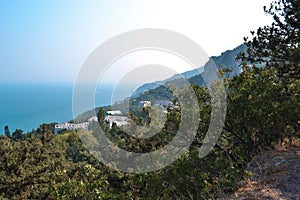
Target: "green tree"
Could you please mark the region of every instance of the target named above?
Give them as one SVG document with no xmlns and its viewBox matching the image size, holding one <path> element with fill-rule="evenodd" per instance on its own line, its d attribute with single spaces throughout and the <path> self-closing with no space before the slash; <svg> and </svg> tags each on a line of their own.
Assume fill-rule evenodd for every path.
<svg viewBox="0 0 300 200">
<path fill-rule="evenodd" d="M 0 154 L 2 155 L 0 159 L 0 199 L 6 198 L 9 199 L 47 199 L 48 195 L 49 195 L 48 188 L 51 184 L 48 176 L 50 172 L 54 171 L 56 169 L 68 168 L 70 163 L 66 162 L 64 154 L 53 142 L 44 142 L 37 138 L 29 138 L 22 140 L 13 141 L 6 137 L 0 138 Z"/>
<path fill-rule="evenodd" d="M 23 131 L 20 129 L 16 129 L 16 131 L 12 133 L 12 139 L 15 140 L 23 140 L 24 138 Z"/>
<path fill-rule="evenodd" d="M 69 171 L 63 170 L 58 170 L 50 174 L 50 178 L 52 181 L 50 188 L 51 192 L 51 196 L 55 199 L 64 200 L 85 200 L 108 199 L 120 199 L 119 195 L 116 194 L 111 191 L 110 190 L 106 175 L 91 165 L 87 164 L 83 165 L 84 164 L 79 164 L 73 169 L 71 174 Z"/>
<path fill-rule="evenodd" d="M 106 127 L 105 114 L 105 110 L 103 108 L 99 108 L 99 110 L 97 114 L 97 116 L 98 122 L 102 130 L 104 130 L 108 127 Z"/>
<path fill-rule="evenodd" d="M 283 82 L 289 81 L 290 78 L 300 78 L 300 4 L 300 0 L 276 0 L 271 3 L 269 7 L 264 7 L 264 12 L 268 15 L 272 16 L 274 21 L 271 25 L 258 28 L 256 32 L 252 31 L 252 38 L 245 38 L 245 41 L 248 47 L 248 55 L 244 54 L 241 57 L 246 61 L 257 66 L 264 65 L 277 69 L 277 74 Z"/>
<path fill-rule="evenodd" d="M 49 142 L 52 138 L 54 131 L 53 125 L 49 124 L 42 124 L 39 126 L 39 130 L 41 134 L 41 138 L 42 142 Z"/>
<path fill-rule="evenodd" d="M 99 108 L 99 110 L 97 114 L 97 117 L 99 122 L 103 122 L 105 118 L 105 112 L 103 108 Z"/>
<path fill-rule="evenodd" d="M 5 128 L 5 134 L 9 139 L 11 137 L 10 133 L 9 128 L 8 126 L 5 126 L 4 130 Z"/>
</svg>

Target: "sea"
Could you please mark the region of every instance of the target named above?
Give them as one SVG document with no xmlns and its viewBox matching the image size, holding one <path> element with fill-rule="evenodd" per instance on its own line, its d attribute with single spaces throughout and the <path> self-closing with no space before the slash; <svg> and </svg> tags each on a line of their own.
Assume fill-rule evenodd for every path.
<svg viewBox="0 0 300 200">
<path fill-rule="evenodd" d="M 61 123 L 69 121 L 73 119 L 72 106 L 73 83 L 0 83 L 0 134 L 4 132 L 4 127 L 9 125 L 10 132 L 14 132 L 16 129 L 20 129 L 24 131 L 24 133 L 38 128 L 41 123 Z M 111 97 L 115 86 L 107 84 L 101 86 L 101 91 L 95 93 L 95 107 L 100 106 L 111 105 L 112 102 Z"/>
</svg>

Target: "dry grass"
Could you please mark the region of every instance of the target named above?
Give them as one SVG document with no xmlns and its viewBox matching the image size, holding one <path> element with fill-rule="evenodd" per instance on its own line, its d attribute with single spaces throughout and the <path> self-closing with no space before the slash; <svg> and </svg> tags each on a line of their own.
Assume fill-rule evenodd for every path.
<svg viewBox="0 0 300 200">
<path fill-rule="evenodd" d="M 256 200 L 265 199 L 288 200 L 300 199 L 300 140 L 292 140 L 288 141 L 283 141 L 283 143 L 276 145 L 275 150 L 269 150 L 260 155 L 257 155 L 250 163 L 248 168 L 251 169 L 249 177 L 238 185 L 238 190 L 232 195 L 223 195 L 220 200 L 234 199 L 241 200 Z"/>
</svg>

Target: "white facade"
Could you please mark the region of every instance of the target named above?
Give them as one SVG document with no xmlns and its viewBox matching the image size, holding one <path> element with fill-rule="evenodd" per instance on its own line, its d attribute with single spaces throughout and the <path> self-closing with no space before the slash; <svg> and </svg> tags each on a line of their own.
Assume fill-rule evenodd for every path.
<svg viewBox="0 0 300 200">
<path fill-rule="evenodd" d="M 98 120 L 99 119 L 95 116 L 94 116 L 90 118 L 89 117 L 88 122 L 97 122 Z"/>
<path fill-rule="evenodd" d="M 113 111 L 106 111 L 107 115 L 122 115 L 122 112 L 120 110 L 117 110 Z"/>
<path fill-rule="evenodd" d="M 93 122 L 98 122 L 98 118 L 95 116 L 94 116 L 90 118 L 89 117 L 88 122 L 86 122 L 77 124 L 67 123 L 56 124 L 55 127 L 55 131 L 56 135 L 59 131 L 65 130 L 69 131 L 73 131 L 78 129 L 89 130 L 89 124 Z M 125 116 L 119 116 L 123 113 L 119 110 L 114 110 L 116 111 L 106 111 L 107 117 L 106 115 L 105 120 L 108 124 L 109 122 L 110 127 L 112 127 L 112 123 L 116 123 L 117 126 L 121 126 L 127 124 L 130 120 L 131 119 Z"/>
<path fill-rule="evenodd" d="M 121 126 L 126 124 L 131 120 L 128 117 L 124 116 L 106 116 L 105 118 L 105 122 L 106 120 L 109 124 L 111 128 L 112 126 L 113 125 L 111 124 L 116 123 L 117 126 Z"/>
<path fill-rule="evenodd" d="M 59 133 L 57 132 L 63 130 L 71 131 L 78 130 L 76 129 L 81 129 L 88 130 L 89 124 L 89 122 L 83 122 L 85 123 L 76 124 L 68 123 L 56 124 L 55 127 L 55 133 Z"/>
<path fill-rule="evenodd" d="M 151 101 L 141 101 L 140 100 L 139 105 L 140 108 L 147 107 L 151 107 Z"/>
<path fill-rule="evenodd" d="M 156 105 L 166 108 L 169 107 L 174 107 L 174 105 L 172 101 L 164 100 L 157 100 L 156 103 Z"/>
</svg>

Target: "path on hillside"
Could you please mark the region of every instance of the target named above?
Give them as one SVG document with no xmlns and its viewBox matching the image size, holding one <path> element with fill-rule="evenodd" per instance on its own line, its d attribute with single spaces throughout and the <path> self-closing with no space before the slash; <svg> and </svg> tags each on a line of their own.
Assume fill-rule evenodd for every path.
<svg viewBox="0 0 300 200">
<path fill-rule="evenodd" d="M 224 195 L 218 200 L 231 200 L 229 199 L 243 200 L 300 200 L 300 140 L 293 142 L 291 146 L 287 148 L 276 148 L 275 150 L 271 150 L 267 151 L 262 154 L 255 157 L 249 165 L 248 169 L 252 171 L 253 175 L 249 176 L 246 181 L 241 182 L 235 194 L 231 195 Z"/>
</svg>

